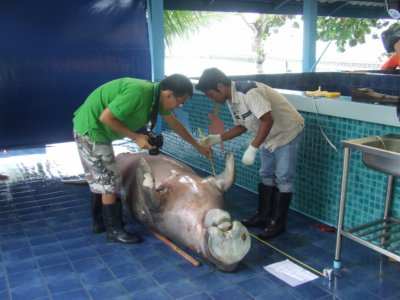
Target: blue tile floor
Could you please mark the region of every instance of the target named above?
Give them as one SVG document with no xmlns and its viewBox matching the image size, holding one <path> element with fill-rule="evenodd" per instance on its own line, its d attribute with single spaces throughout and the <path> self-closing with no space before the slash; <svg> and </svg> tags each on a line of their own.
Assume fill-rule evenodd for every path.
<svg viewBox="0 0 400 300">
<path fill-rule="evenodd" d="M 270 245 L 266 245 L 254 239 L 249 253 L 233 273 L 220 272 L 193 254 L 201 263 L 201 267 L 195 267 L 173 251 L 134 220 L 126 216 L 127 229 L 137 231 L 146 239 L 142 244 L 126 245 L 106 242 L 104 234 L 95 235 L 91 234 L 91 219 L 89 209 L 89 188 L 85 185 L 68 185 L 61 182 L 61 178 L 71 178 L 82 173 L 73 142 L 43 147 L 5 151 L 0 154 L 0 174 L 8 175 L 10 180 L 0 181 L 0 299 L 201 299 L 322 299 L 400 299 L 400 264 L 347 239 L 343 240 L 342 268 L 336 271 L 331 281 L 322 276 L 296 287 L 292 287 L 264 270 L 264 266 L 287 259 L 287 254 L 318 272 L 333 265 L 335 241 L 335 233 L 322 231 L 316 226 L 318 222 L 293 211 L 289 213 L 287 233 L 270 241 Z M 240 219 L 251 214 L 256 206 L 257 195 L 235 186 L 226 195 L 225 206 L 234 219 Z"/>
</svg>

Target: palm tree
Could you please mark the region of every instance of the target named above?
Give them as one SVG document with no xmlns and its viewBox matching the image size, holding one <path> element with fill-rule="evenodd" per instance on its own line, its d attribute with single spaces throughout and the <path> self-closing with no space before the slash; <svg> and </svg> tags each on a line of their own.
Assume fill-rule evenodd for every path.
<svg viewBox="0 0 400 300">
<path fill-rule="evenodd" d="M 281 27 L 285 24 L 288 19 L 292 19 L 295 17 L 291 15 L 278 15 L 262 14 L 258 14 L 255 20 L 250 20 L 243 14 L 239 14 L 245 23 L 252 31 L 254 35 L 253 43 L 252 48 L 256 55 L 256 67 L 258 73 L 263 73 L 263 64 L 266 58 L 266 55 L 264 51 L 264 44 L 272 32 L 277 33 Z M 298 28 L 298 24 L 295 21 L 294 26 Z"/>
<path fill-rule="evenodd" d="M 165 45 L 169 48 L 171 48 L 173 41 L 177 38 L 182 38 L 186 39 L 192 34 L 201 30 L 201 28 L 208 27 L 221 20 L 224 18 L 224 14 L 220 13 L 209 12 L 195 11 L 180 11 L 164 10 L 164 27 Z"/>
</svg>

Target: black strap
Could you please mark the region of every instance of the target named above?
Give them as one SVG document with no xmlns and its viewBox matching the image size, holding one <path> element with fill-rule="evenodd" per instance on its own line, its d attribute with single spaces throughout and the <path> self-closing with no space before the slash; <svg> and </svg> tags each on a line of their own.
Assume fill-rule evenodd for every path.
<svg viewBox="0 0 400 300">
<path fill-rule="evenodd" d="M 159 105 L 160 92 L 160 88 L 159 87 L 157 94 L 154 105 L 152 111 L 150 115 L 150 131 L 154 131 L 153 130 L 156 124 L 157 120 Z"/>
<path fill-rule="evenodd" d="M 249 91 L 254 88 L 257 88 L 256 82 L 252 81 L 238 81 L 236 82 L 235 83 L 235 87 L 237 92 L 240 92 L 245 94 Z"/>
</svg>

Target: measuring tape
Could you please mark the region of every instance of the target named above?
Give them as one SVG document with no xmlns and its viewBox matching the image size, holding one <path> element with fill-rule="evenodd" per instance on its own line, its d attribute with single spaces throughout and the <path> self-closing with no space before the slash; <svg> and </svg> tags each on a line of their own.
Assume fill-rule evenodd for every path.
<svg viewBox="0 0 400 300">
<path fill-rule="evenodd" d="M 332 274 L 333 270 L 330 268 L 326 268 L 321 272 L 302 262 L 288 254 L 279 249 L 267 242 L 259 238 L 255 235 L 251 233 L 249 233 L 250 235 L 251 236 L 262 243 L 268 246 L 274 250 L 280 253 L 299 264 L 305 267 L 315 273 L 319 275 L 328 278 L 330 281 L 332 278 Z"/>
<path fill-rule="evenodd" d="M 206 145 L 205 138 L 199 126 L 198 129 L 198 130 L 203 144 Z M 212 158 L 209 158 L 209 159 L 211 166 L 214 176 L 216 176 L 216 174 L 213 163 Z"/>
</svg>

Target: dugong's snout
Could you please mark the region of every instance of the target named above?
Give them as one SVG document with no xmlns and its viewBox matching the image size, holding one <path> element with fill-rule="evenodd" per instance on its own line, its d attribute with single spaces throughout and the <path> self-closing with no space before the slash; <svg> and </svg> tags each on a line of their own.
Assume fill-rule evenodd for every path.
<svg viewBox="0 0 400 300">
<path fill-rule="evenodd" d="M 206 242 L 208 249 L 218 268 L 223 271 L 233 271 L 239 262 L 243 259 L 250 249 L 251 243 L 251 238 L 246 228 L 240 222 L 236 221 L 232 222 L 229 213 L 220 209 L 212 209 L 207 212 L 204 223 L 207 233 L 206 238 Z"/>
</svg>

